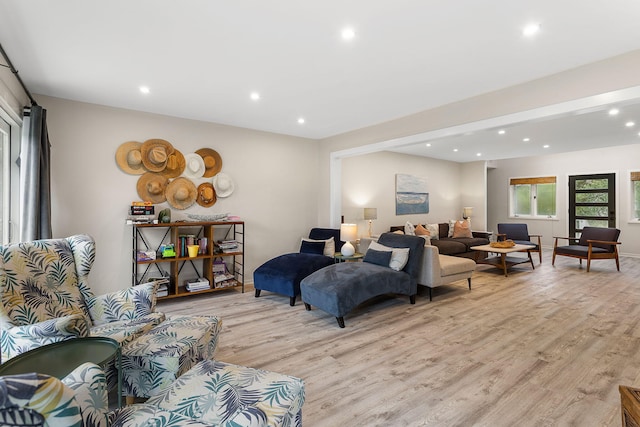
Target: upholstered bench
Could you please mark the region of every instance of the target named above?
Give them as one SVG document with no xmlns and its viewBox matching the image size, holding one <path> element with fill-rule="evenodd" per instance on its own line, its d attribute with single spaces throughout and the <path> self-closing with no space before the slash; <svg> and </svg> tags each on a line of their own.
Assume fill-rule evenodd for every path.
<svg viewBox="0 0 640 427">
<path fill-rule="evenodd" d="M 302 427 L 302 408 L 305 399 L 304 382 L 298 378 L 278 373 L 224 363 L 219 361 L 205 360 L 197 364 L 172 385 L 159 394 L 148 399 L 142 406 L 150 406 L 175 413 L 194 420 L 217 426 L 281 426 Z M 138 406 L 133 404 L 130 408 Z"/>
<path fill-rule="evenodd" d="M 213 357 L 223 322 L 215 316 L 171 316 L 145 334 L 123 347 L 122 351 L 123 381 L 123 396 L 145 398 L 155 395 L 172 383 L 181 375 L 190 369 L 199 361 L 209 359 Z"/>
</svg>

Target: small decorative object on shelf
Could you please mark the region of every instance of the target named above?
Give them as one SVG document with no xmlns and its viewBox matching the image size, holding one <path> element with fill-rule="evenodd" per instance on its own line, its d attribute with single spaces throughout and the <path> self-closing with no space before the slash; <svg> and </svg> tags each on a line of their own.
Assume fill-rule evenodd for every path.
<svg viewBox="0 0 640 427">
<path fill-rule="evenodd" d="M 133 237 L 132 285 L 150 281 L 152 271 L 158 271 L 163 281 L 162 291 L 158 296 L 162 298 L 173 298 L 199 293 L 213 292 L 232 287 L 241 287 L 244 293 L 244 229 L 245 225 L 243 221 L 223 221 L 186 221 L 182 222 L 133 224 Z M 189 254 L 189 245 L 194 253 Z"/>
</svg>

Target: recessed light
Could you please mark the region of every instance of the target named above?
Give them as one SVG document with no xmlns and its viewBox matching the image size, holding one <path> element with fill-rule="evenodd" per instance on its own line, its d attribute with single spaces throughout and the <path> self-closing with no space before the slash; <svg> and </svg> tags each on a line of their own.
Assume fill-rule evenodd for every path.
<svg viewBox="0 0 640 427">
<path fill-rule="evenodd" d="M 614 116 L 618 114 L 619 113 L 619 109 L 615 108 L 613 108 L 608 111 L 608 113 L 609 115 Z"/>
<path fill-rule="evenodd" d="M 299 124 L 303 124 L 305 123 L 305 119 L 301 117 L 300 118 L 299 117 L 297 121 Z"/>
<path fill-rule="evenodd" d="M 529 142 L 530 140 L 530 138 L 526 137 L 527 138 L 523 138 L 523 142 Z"/>
<path fill-rule="evenodd" d="M 453 149 L 454 152 L 458 152 L 458 149 L 456 148 Z"/>
<path fill-rule="evenodd" d="M 507 132 L 503 129 L 502 129 L 498 131 L 498 134 L 502 135 L 506 133 Z"/>
<path fill-rule="evenodd" d="M 260 94 L 256 92 L 252 92 L 250 95 L 250 98 L 255 101 L 259 100 L 260 98 Z"/>
<path fill-rule="evenodd" d="M 538 23 L 530 23 L 523 28 L 522 33 L 525 37 L 531 37 L 538 33 L 541 27 L 542 26 Z"/>
<path fill-rule="evenodd" d="M 341 33 L 342 38 L 345 40 L 352 40 L 355 36 L 355 32 L 353 28 L 344 28 Z"/>
<path fill-rule="evenodd" d="M 476 152 L 476 156 L 480 157 L 482 154 L 478 152 L 477 154 Z"/>
<path fill-rule="evenodd" d="M 431 147 L 431 143 L 426 143 L 426 147 Z"/>
<path fill-rule="evenodd" d="M 542 146 L 544 147 L 542 148 L 548 148 L 551 146 L 547 144 L 546 144 Z"/>
<path fill-rule="evenodd" d="M 629 121 L 625 123 L 626 128 L 627 127 L 631 127 L 635 126 L 635 123 L 633 121 Z"/>
<path fill-rule="evenodd" d="M 150 92 L 150 88 L 147 86 L 140 86 L 139 89 L 142 94 L 149 94 Z"/>
</svg>

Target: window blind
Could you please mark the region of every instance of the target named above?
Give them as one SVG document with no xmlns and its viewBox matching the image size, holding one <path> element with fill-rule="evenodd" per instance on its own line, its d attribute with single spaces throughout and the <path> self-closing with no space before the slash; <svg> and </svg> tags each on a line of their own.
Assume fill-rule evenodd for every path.
<svg viewBox="0 0 640 427">
<path fill-rule="evenodd" d="M 534 177 L 532 178 L 514 178 L 510 179 L 510 185 L 538 184 L 556 184 L 556 177 Z"/>
</svg>

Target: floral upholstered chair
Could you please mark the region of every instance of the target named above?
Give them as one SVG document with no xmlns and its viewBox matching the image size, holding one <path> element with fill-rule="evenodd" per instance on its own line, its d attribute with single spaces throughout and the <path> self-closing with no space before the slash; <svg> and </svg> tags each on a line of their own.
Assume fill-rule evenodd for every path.
<svg viewBox="0 0 640 427">
<path fill-rule="evenodd" d="M 302 406 L 304 402 L 304 384 L 302 380 L 282 374 L 211 361 L 202 361 L 164 393 L 145 402 L 109 411 L 107 403 L 107 391 L 105 374 L 99 366 L 91 363 L 84 363 L 62 380 L 41 374 L 26 374 L 0 377 L 0 425 L 22 426 L 79 427 L 153 427 L 203 426 L 238 427 L 243 426 L 298 427 L 302 425 Z"/>
<path fill-rule="evenodd" d="M 88 277 L 95 258 L 95 243 L 92 237 L 85 235 L 77 235 L 67 238 L 43 240 L 0 246 L 0 332 L 1 362 L 36 347 L 76 337 L 93 336 L 106 336 L 125 344 L 136 338 L 164 320 L 164 314 L 155 312 L 157 285 L 146 284 L 95 297 L 88 285 Z"/>
</svg>

